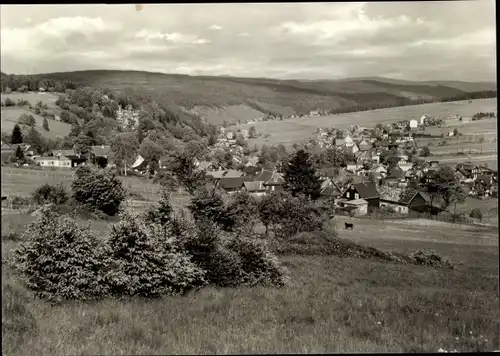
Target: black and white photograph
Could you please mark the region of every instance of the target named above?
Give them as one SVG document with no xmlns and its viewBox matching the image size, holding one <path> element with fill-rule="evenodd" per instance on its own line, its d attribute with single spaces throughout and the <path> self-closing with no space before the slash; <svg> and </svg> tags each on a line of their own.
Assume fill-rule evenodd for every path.
<svg viewBox="0 0 500 356">
<path fill-rule="evenodd" d="M 146 355 L 500 352 L 498 187 L 496 2 L 492 0 L 459 1 L 190 3 L 110 4 L 0 4 L 2 336 L 2 355 Z"/>
</svg>

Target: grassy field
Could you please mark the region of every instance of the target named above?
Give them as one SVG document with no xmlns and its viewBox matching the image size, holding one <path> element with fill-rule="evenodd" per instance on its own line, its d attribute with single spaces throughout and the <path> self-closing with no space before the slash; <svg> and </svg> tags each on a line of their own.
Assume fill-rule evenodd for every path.
<svg viewBox="0 0 500 356">
<path fill-rule="evenodd" d="M 45 183 L 52 184 L 62 184 L 69 192 L 71 189 L 71 184 L 73 177 L 74 171 L 61 169 L 57 170 L 39 170 L 19 168 L 1 167 L 1 191 L 2 195 L 7 195 L 28 196 L 37 188 Z M 125 188 L 131 193 L 133 193 L 131 205 L 136 210 L 140 210 L 145 206 L 139 202 L 145 200 L 151 203 L 159 200 L 160 194 L 160 186 L 145 179 L 131 176 L 126 177 L 120 177 Z M 173 206 L 178 207 L 184 207 L 189 198 L 185 193 L 179 192 L 173 192 L 171 200 Z"/>
<path fill-rule="evenodd" d="M 55 120 L 48 119 L 49 131 L 46 131 L 43 127 L 43 117 L 34 113 L 26 107 L 1 107 L 1 131 L 10 134 L 17 123 L 20 116 L 23 113 L 34 116 L 36 122 L 35 129 L 45 138 L 55 139 L 58 137 L 64 137 L 70 134 L 71 126 L 72 125 Z"/>
<path fill-rule="evenodd" d="M 2 92 L 0 96 L 2 103 L 8 98 L 16 102 L 21 99 L 29 102 L 34 107 L 40 100 L 44 104 L 48 106 L 49 109 L 54 109 L 59 108 L 54 104 L 58 98 L 58 94 L 54 93 L 45 93 L 31 92 L 19 93 L 15 92 L 17 93 L 13 93 L 7 94 Z"/>
<path fill-rule="evenodd" d="M 440 349 L 466 351 L 489 351 L 499 349 L 498 272 L 498 231 L 439 223 L 429 226 L 416 221 L 408 223 L 354 219 L 355 231 L 339 230 L 339 236 L 389 251 L 409 252 L 419 248 L 431 248 L 452 259 L 456 268 L 451 270 L 331 256 L 289 256 L 280 258 L 291 271 L 291 284 L 284 288 L 255 288 L 223 289 L 209 288 L 180 297 L 147 300 L 135 299 L 127 301 L 106 300 L 90 303 L 68 303 L 54 307 L 36 299 L 15 279 L 11 270 L 4 265 L 2 269 L 2 344 L 4 353 L 9 355 L 48 354 L 56 355 L 79 354 L 187 354 L 365 352 L 435 352 Z M 18 242 L 2 240 L 2 260 Z M 2 235 L 5 226 L 13 216 L 2 217 Z M 343 224 L 343 218 L 338 218 L 337 225 Z"/>
<path fill-rule="evenodd" d="M 496 112 L 497 99 L 478 99 L 471 102 L 466 101 L 439 103 L 427 104 L 392 108 L 327 116 L 309 117 L 298 119 L 289 119 L 281 121 L 265 122 L 232 126 L 235 129 L 248 129 L 253 125 L 258 132 L 268 133 L 272 136 L 267 138 L 261 137 L 249 141 L 249 145 L 276 144 L 283 144 L 289 147 L 295 142 L 299 143 L 307 141 L 316 131 L 317 127 L 333 127 L 346 128 L 354 124 L 364 127 L 373 127 L 378 123 L 384 124 L 404 120 L 415 119 L 419 120 L 422 115 L 426 114 L 434 117 L 460 115 L 464 117 L 470 117 L 478 112 Z M 496 135 L 496 119 L 488 119 L 469 123 L 447 129 L 443 128 L 443 132 L 447 132 L 456 127 L 464 134 L 472 133 L 488 135 Z"/>
</svg>

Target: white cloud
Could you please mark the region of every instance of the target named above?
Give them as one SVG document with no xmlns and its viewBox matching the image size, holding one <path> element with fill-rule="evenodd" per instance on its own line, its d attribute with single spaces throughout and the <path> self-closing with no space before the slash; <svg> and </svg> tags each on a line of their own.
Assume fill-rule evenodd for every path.
<svg viewBox="0 0 500 356">
<path fill-rule="evenodd" d="M 47 41 L 64 41 L 65 38 L 75 34 L 80 34 L 84 36 L 94 36 L 108 32 L 116 32 L 120 31 L 121 27 L 119 23 L 109 21 L 105 22 L 102 18 L 98 17 L 94 18 L 77 16 L 79 17 L 63 17 L 53 18 L 32 27 L 12 28 L 7 27 L 1 29 L 1 48 L 2 54 L 16 55 L 21 53 L 24 54 L 36 52 L 50 51 L 50 48 L 44 48 L 43 44 Z"/>
<path fill-rule="evenodd" d="M 167 33 L 163 33 L 146 29 L 143 29 L 136 33 L 135 38 L 138 39 L 144 39 L 147 41 L 162 40 L 173 43 L 178 44 L 205 44 L 209 42 L 207 39 L 200 38 L 194 35 L 178 33 L 179 32 Z"/>
<path fill-rule="evenodd" d="M 216 30 L 214 31 L 222 30 L 223 28 L 223 27 L 216 24 L 211 25 L 208 29 L 211 30 Z"/>
</svg>

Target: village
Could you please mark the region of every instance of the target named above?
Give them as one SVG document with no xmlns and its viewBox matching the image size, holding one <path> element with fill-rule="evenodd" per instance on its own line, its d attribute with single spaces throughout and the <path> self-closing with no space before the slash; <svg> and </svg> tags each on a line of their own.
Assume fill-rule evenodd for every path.
<svg viewBox="0 0 500 356">
<path fill-rule="evenodd" d="M 442 166 L 439 161 L 426 156 L 418 146 L 415 139 L 425 127 L 441 125 L 444 121 L 423 115 L 419 120 L 405 120 L 385 125 L 378 124 L 374 129 L 353 125 L 348 129 L 318 128 L 316 137 L 302 147 L 310 152 L 330 150 L 347 154 L 347 160 L 333 173 L 328 169 L 317 169 L 322 184 L 321 199 L 331 199 L 338 213 L 354 216 L 362 216 L 382 210 L 404 215 L 426 212 L 441 213 L 440 200 L 429 197 L 426 187 L 434 181 L 437 170 Z M 194 163 L 197 170 L 204 171 L 214 184 L 230 194 L 244 190 L 253 196 L 259 197 L 283 188 L 284 179 L 278 168 L 266 169 L 259 164 L 259 157 L 257 149 L 251 152 L 243 146 L 250 135 L 248 130 L 239 130 L 235 132 L 219 127 L 220 132 L 216 143 L 208 147 L 212 157 L 218 152 L 223 152 L 231 157 L 231 168 L 213 158 L 207 161 L 201 157 L 195 159 Z M 28 144 L 19 144 L 1 143 L 2 156 L 13 156 L 20 149 L 26 160 L 25 166 L 34 165 L 46 169 L 69 169 L 90 163 L 103 167 L 109 165 L 114 166 L 112 159 L 111 146 L 92 146 L 87 154 L 80 154 L 73 149 L 67 150 L 53 150 L 50 156 L 36 156 Z M 468 196 L 483 199 L 497 196 L 497 171 L 469 162 L 458 164 L 453 168 L 456 178 Z M 151 170 L 147 161 L 138 154 L 134 162 L 130 167 L 130 172 L 145 177 Z M 168 157 L 161 157 L 158 163 L 158 171 L 168 168 Z M 405 191 L 411 191 L 413 196 L 408 196 Z M 453 136 L 457 132 L 450 131 L 449 136 Z M 386 157 L 389 151 L 393 156 Z"/>
</svg>

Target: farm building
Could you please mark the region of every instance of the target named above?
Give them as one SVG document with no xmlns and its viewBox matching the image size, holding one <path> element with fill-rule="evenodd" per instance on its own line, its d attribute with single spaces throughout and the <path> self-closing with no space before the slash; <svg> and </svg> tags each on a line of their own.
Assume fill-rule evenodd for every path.
<svg viewBox="0 0 500 356">
<path fill-rule="evenodd" d="M 342 197 L 348 200 L 354 200 L 363 199 L 367 201 L 369 207 L 374 208 L 379 208 L 380 195 L 376 188 L 374 183 L 368 182 L 370 183 L 362 183 L 350 184 L 349 186 L 343 194 Z"/>
<path fill-rule="evenodd" d="M 355 199 L 353 200 L 343 200 L 339 201 L 340 210 L 343 211 L 347 211 L 351 214 L 355 216 L 362 216 L 367 214 L 368 210 L 369 202 L 364 199 Z"/>
<path fill-rule="evenodd" d="M 250 182 L 252 178 L 248 177 L 224 177 L 220 179 L 219 179 L 217 184 L 220 188 L 224 189 L 227 193 L 231 194 L 242 190 L 244 186 L 244 182 Z"/>
<path fill-rule="evenodd" d="M 417 129 L 418 127 L 418 121 L 414 119 L 411 119 L 409 122 L 410 129 Z"/>
<path fill-rule="evenodd" d="M 34 161 L 42 167 L 66 168 L 71 168 L 72 166 L 72 160 L 69 158 L 63 155 L 58 155 L 60 156 L 51 156 L 39 157 Z"/>
<path fill-rule="evenodd" d="M 196 169 L 202 171 L 202 170 L 211 172 L 212 171 L 221 171 L 225 169 L 221 164 L 217 162 L 199 161 L 195 161 L 195 165 Z"/>
<path fill-rule="evenodd" d="M 362 151 L 367 151 L 371 149 L 372 148 L 372 144 L 365 139 L 362 139 L 358 144 L 359 150 Z"/>
<path fill-rule="evenodd" d="M 70 150 L 53 150 L 52 153 L 54 157 L 61 157 L 63 156 L 71 160 L 71 167 L 76 167 L 83 164 L 87 162 L 88 159 L 87 156 L 77 153 L 73 150 L 72 149 Z"/>
<path fill-rule="evenodd" d="M 265 187 L 263 182 L 261 181 L 245 181 L 244 183 L 243 181 L 244 188 L 250 195 L 260 197 L 258 196 L 262 196 L 266 194 L 266 187 Z"/>
<path fill-rule="evenodd" d="M 344 139 L 344 142 L 345 146 L 349 148 L 355 145 L 355 144 L 354 140 L 349 136 L 351 135 L 347 135 Z"/>
<path fill-rule="evenodd" d="M 407 195 L 405 198 L 404 194 L 404 190 L 399 188 L 382 187 L 379 189 L 380 195 L 380 207 L 393 208 L 397 212 L 403 214 L 408 214 L 410 210 L 419 211 L 425 210 L 427 207 L 427 202 L 424 197 L 420 192 L 414 192 L 411 196 Z"/>
<path fill-rule="evenodd" d="M 428 120 L 428 116 L 424 114 L 425 115 L 422 115 L 420 119 L 420 123 L 421 125 L 425 125 L 427 120 Z"/>
<path fill-rule="evenodd" d="M 100 146 L 93 146 L 91 147 L 90 156 L 90 161 L 94 164 L 102 167 L 106 167 L 108 165 L 110 156 L 111 154 L 111 146 L 107 145 L 102 145 Z"/>
</svg>

